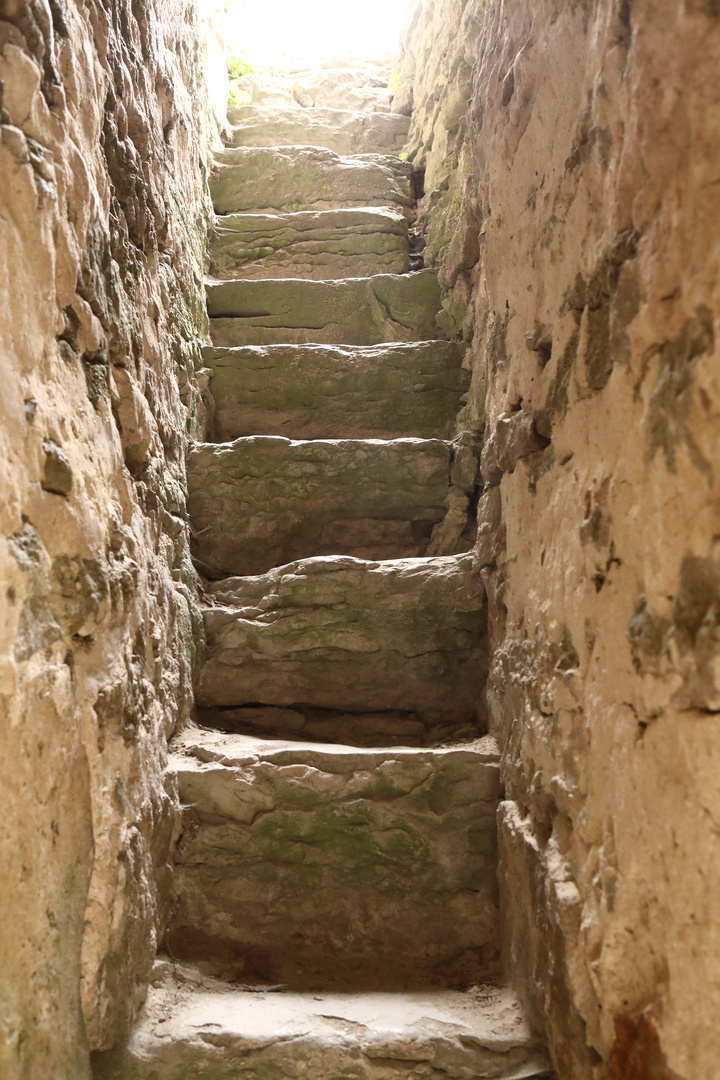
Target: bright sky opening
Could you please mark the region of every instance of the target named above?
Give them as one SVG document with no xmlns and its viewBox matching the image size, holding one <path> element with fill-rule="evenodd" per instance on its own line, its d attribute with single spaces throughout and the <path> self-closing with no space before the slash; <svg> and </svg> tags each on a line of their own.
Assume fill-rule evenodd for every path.
<svg viewBox="0 0 720 1080">
<path fill-rule="evenodd" d="M 347 0 L 227 0 L 227 14 L 224 20 L 228 45 L 234 53 L 243 52 L 250 58 L 278 65 L 283 57 L 324 58 L 333 56 L 371 58 L 379 53 L 395 54 L 409 5 L 409 0 L 363 0 L 359 3 L 352 3 Z"/>
</svg>

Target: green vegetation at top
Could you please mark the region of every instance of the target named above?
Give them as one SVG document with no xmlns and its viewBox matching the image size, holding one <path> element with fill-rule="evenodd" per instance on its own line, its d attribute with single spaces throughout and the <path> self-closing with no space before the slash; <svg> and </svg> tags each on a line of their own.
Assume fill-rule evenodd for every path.
<svg viewBox="0 0 720 1080">
<path fill-rule="evenodd" d="M 248 58 L 245 53 L 241 51 L 237 54 L 228 54 L 227 62 L 228 72 L 231 78 L 240 78 L 246 75 L 254 74 L 256 70 L 255 66 Z"/>
</svg>

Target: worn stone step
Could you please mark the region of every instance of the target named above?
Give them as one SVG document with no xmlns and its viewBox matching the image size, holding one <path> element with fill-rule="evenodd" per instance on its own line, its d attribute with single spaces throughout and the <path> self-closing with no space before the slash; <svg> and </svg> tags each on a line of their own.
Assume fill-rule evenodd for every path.
<svg viewBox="0 0 720 1080">
<path fill-rule="evenodd" d="M 454 991 L 391 993 L 300 993 L 274 988 L 237 988 L 203 975 L 196 968 L 162 959 L 156 963 L 152 985 L 143 1012 L 126 1048 L 94 1055 L 94 1080 L 277 1080 L 449 1080 L 527 1080 L 548 1075 L 546 1054 L 527 1026 L 517 999 L 507 987 L 486 985 L 465 993 Z"/>
<path fill-rule="evenodd" d="M 299 279 L 209 282 L 206 289 L 212 341 L 214 345 L 228 347 L 248 345 L 316 343 L 326 344 L 374 345 L 385 342 L 414 341 L 442 338 L 436 319 L 441 307 L 441 296 L 436 271 L 425 270 L 403 275 L 380 275 L 336 281 L 307 281 Z"/>
<path fill-rule="evenodd" d="M 274 569 L 267 574 L 207 584 L 205 610 L 206 656 L 196 689 L 197 705 L 210 710 L 263 705 L 306 711 L 307 707 L 363 714 L 386 715 L 385 730 L 392 736 L 397 717 L 411 713 L 431 732 L 436 725 L 465 734 L 469 726 L 482 730 L 482 697 L 487 669 L 486 604 L 481 578 L 473 570 L 473 555 L 465 555 L 376 562 L 344 557 L 315 557 Z M 376 730 L 379 742 L 384 738 L 381 728 Z"/>
<path fill-rule="evenodd" d="M 394 989 L 427 986 L 466 986 L 498 974 L 499 949 L 497 895 L 496 814 L 500 796 L 498 750 L 492 738 L 441 749 L 363 749 L 338 745 L 272 741 L 189 728 L 174 742 L 169 762 L 183 807 L 182 830 L 175 852 L 174 902 L 165 940 L 173 956 L 202 964 L 204 970 L 224 978 L 266 981 L 294 988 Z"/>
<path fill-rule="evenodd" d="M 285 146 L 318 146 L 342 155 L 373 153 L 400 153 L 407 139 L 410 123 L 409 118 L 391 113 L 353 111 L 321 108 L 275 108 L 249 105 L 245 106 L 229 105 L 228 120 L 231 126 L 227 141 L 232 146 L 278 147 Z"/>
<path fill-rule="evenodd" d="M 251 705 L 236 707 L 196 708 L 197 718 L 201 726 L 230 733 L 276 738 L 289 738 L 312 742 L 330 742 L 362 747 L 385 746 L 407 746 L 426 747 L 440 745 L 454 740 L 478 737 L 478 726 L 476 717 L 469 715 L 464 723 L 455 716 L 429 715 L 402 709 L 347 711 L 336 709 L 323 709 L 300 703 L 289 707 Z"/>
<path fill-rule="evenodd" d="M 281 213 L 369 206 L 390 206 L 411 217 L 414 202 L 411 179 L 412 166 L 396 157 L 383 155 L 341 156 L 323 148 L 301 146 L 281 148 L 225 148 L 215 152 L 210 187 L 214 208 L 220 214 L 252 211 L 270 213 Z"/>
<path fill-rule="evenodd" d="M 377 73 L 353 66 L 344 68 L 328 69 L 314 69 L 296 73 L 292 85 L 293 99 L 305 108 L 325 108 L 363 111 L 368 112 L 390 112 L 393 94 L 388 85 L 388 77 L 378 77 Z"/>
<path fill-rule="evenodd" d="M 366 208 L 308 211 L 278 215 L 258 214 L 235 214 L 216 218 L 208 249 L 210 275 L 219 278 L 263 279 L 284 277 L 317 280 L 384 273 L 403 274 L 409 270 L 408 224 L 404 214 L 391 208 Z"/>
<path fill-rule="evenodd" d="M 260 574 L 277 565 L 314 555 L 345 554 L 372 559 L 422 555 L 432 546 L 431 554 L 454 554 L 468 525 L 468 514 L 476 485 L 479 452 L 472 446 L 430 439 L 293 441 L 278 436 L 252 436 L 229 443 L 198 445 L 188 456 L 188 507 L 194 536 L 193 555 L 216 576 L 231 574 Z M 435 528 L 451 510 L 452 529 Z"/>
<path fill-rule="evenodd" d="M 214 417 L 210 437 L 217 442 L 250 435 L 282 435 L 299 439 L 432 437 L 446 439 L 454 433 L 455 421 L 470 383 L 470 373 L 461 366 L 466 348 L 460 343 L 437 341 L 369 346 L 289 345 L 249 346 L 234 349 L 206 348 L 203 354 L 206 365 L 213 373 L 210 386 L 214 402 Z"/>
</svg>

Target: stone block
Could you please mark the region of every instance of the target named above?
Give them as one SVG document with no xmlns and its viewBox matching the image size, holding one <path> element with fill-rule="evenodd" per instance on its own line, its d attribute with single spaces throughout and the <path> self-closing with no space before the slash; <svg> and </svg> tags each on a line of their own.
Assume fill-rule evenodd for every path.
<svg viewBox="0 0 720 1080">
<path fill-rule="evenodd" d="M 305 343 L 371 345 L 386 342 L 413 341 L 442 338 L 435 319 L 442 305 L 436 272 L 427 270 L 403 275 L 380 275 L 336 281 L 305 281 L 300 279 L 210 282 L 206 289 L 213 345 L 228 347 L 250 345 Z"/>
<path fill-rule="evenodd" d="M 452 444 L 436 439 L 292 441 L 281 437 L 252 436 L 224 444 L 205 444 L 191 451 L 188 460 L 189 509 L 195 538 L 193 552 L 208 575 L 260 574 L 277 565 L 313 555 L 347 554 L 370 559 L 423 555 L 435 525 L 445 517 L 453 452 Z"/>
<path fill-rule="evenodd" d="M 212 276 L 219 278 L 265 279 L 286 277 L 320 280 L 350 276 L 369 276 L 379 273 L 406 273 L 409 268 L 408 223 L 402 211 L 386 207 L 367 208 L 309 211 L 277 215 L 265 214 L 235 214 L 216 219 L 209 246 L 209 269 Z"/>
<path fill-rule="evenodd" d="M 216 214 L 225 214 L 250 211 L 273 213 L 336 209 L 348 207 L 388 206 L 401 210 L 408 216 L 412 214 L 413 198 L 411 185 L 412 165 L 393 156 L 371 155 L 342 157 L 328 150 L 316 147 L 292 146 L 264 148 L 247 147 L 225 148 L 215 153 L 210 188 Z"/>
<path fill-rule="evenodd" d="M 429 723 L 443 722 L 461 727 L 475 723 L 487 669 L 486 615 L 484 590 L 478 575 L 472 571 L 473 556 L 468 555 L 374 562 L 345 557 L 307 559 L 255 577 L 228 579 L 208 586 L 205 619 L 207 643 L 206 662 L 196 690 L 200 706 L 222 708 L 256 704 L 290 707 L 298 705 L 362 713 L 393 710 L 410 711 Z"/>
<path fill-rule="evenodd" d="M 451 437 L 455 420 L 470 382 L 470 373 L 461 367 L 465 347 L 455 342 L 430 341 L 370 346 L 291 345 L 249 346 L 233 349 L 205 349 L 205 363 L 214 373 L 210 383 L 215 405 L 213 438 L 220 442 L 250 435 L 280 435 L 301 439 L 346 438 Z"/>
<path fill-rule="evenodd" d="M 366 114 L 362 112 L 321 108 L 279 108 L 231 105 L 228 110 L 228 119 L 231 125 L 229 143 L 233 146 L 277 147 L 286 146 L 315 146 L 331 150 L 339 154 L 398 153 L 402 150 L 408 135 L 410 120 L 397 114 L 379 113 Z"/>
<path fill-rule="evenodd" d="M 466 986 L 497 972 L 499 956 L 495 818 L 500 791 L 497 747 L 492 738 L 444 749 L 362 749 L 332 745 L 274 742 L 191 729 L 176 742 L 170 762 L 184 807 L 183 830 L 176 851 L 175 902 L 166 940 L 174 957 L 201 963 L 205 971 L 230 978 L 283 984 L 292 989 L 398 989 L 427 986 Z"/>
<path fill-rule="evenodd" d="M 215 1080 L 316 1080 L 321 1076 L 355 1080 L 429 1080 L 440 1075 L 446 1080 L 521 1080 L 546 1075 L 547 1060 L 524 1021 L 517 1001 L 509 988 L 492 986 L 466 993 L 455 991 L 396 994 L 299 993 L 271 987 L 234 987 L 205 976 L 194 967 L 161 959 L 156 966 L 147 1003 L 127 1048 L 94 1056 L 94 1080 L 183 1080 L 194 1076 Z"/>
</svg>

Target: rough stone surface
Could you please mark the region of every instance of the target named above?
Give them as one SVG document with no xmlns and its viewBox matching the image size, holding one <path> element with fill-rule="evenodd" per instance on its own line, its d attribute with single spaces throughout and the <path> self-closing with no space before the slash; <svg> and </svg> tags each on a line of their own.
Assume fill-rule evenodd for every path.
<svg viewBox="0 0 720 1080">
<path fill-rule="evenodd" d="M 493 729 L 502 739 L 508 807 L 501 821 L 508 959 L 532 1018 L 545 1023 L 558 1075 L 576 1080 L 628 1080 L 639 1076 L 715 1080 L 720 1050 L 715 1004 L 720 998 L 720 862 L 717 857 L 718 786 L 718 581 L 720 392 L 717 315 L 720 303 L 718 83 L 720 26 L 716 3 L 593 0 L 582 4 L 447 1 L 416 5 L 399 70 L 410 75 L 416 110 L 407 148 L 415 165 L 425 166 L 427 254 L 445 289 L 443 325 L 467 338 L 474 379 L 465 422 L 486 426 L 486 449 L 496 493 L 483 500 L 478 561 L 488 588 L 492 648 L 490 696 Z"/>
<path fill-rule="evenodd" d="M 406 117 L 387 113 L 366 114 L 362 112 L 320 108 L 304 109 L 276 109 L 253 106 L 232 106 L 228 107 L 228 118 L 231 125 L 229 145 L 234 147 L 249 146 L 265 147 L 312 146 L 328 149 L 339 155 L 397 153 L 403 150 L 410 123 Z"/>
<path fill-rule="evenodd" d="M 278 706 L 308 705 L 333 710 L 414 712 L 428 722 L 456 723 L 460 728 L 477 721 L 478 687 L 483 684 L 486 658 L 485 596 L 479 577 L 472 570 L 472 555 L 374 562 L 344 557 L 306 559 L 257 577 L 231 579 L 208 586 L 207 597 L 214 605 L 206 607 L 207 656 L 196 694 L 201 705 L 222 708 L 261 703 Z"/>
<path fill-rule="evenodd" d="M 193 657 L 201 629 L 184 515 L 184 456 L 189 430 L 200 430 L 200 394 L 195 372 L 206 327 L 202 281 L 203 245 L 210 208 L 205 192 L 211 119 L 200 61 L 213 50 L 193 5 L 153 0 L 143 3 L 11 2 L 0 5 L 0 369 L 0 709 L 5 766 L 0 784 L 3 812 L 0 864 L 4 913 L 0 930 L 0 1074 L 4 1080 L 89 1076 L 88 1048 L 109 1046 L 126 1034 L 143 997 L 165 915 L 176 795 L 164 775 L 166 734 L 191 710 Z"/>
<path fill-rule="evenodd" d="M 393 94 L 388 85 L 388 76 L 371 70 L 355 67 L 320 69 L 296 73 L 292 86 L 294 100 L 306 108 L 324 108 L 362 111 L 367 113 L 378 112 L 389 113 Z"/>
<path fill-rule="evenodd" d="M 478 462 L 471 448 L 457 447 L 440 440 L 326 440 L 292 441 L 283 437 L 251 436 L 226 444 L 208 444 L 192 450 L 188 460 L 189 507 L 195 536 L 193 549 L 201 568 L 213 576 L 262 573 L 274 566 L 311 555 L 346 554 L 373 559 L 422 555 L 429 546 L 435 524 L 440 523 L 458 496 L 466 514 L 475 486 Z M 448 540 L 451 549 L 432 554 L 454 554 L 459 537 Z"/>
<path fill-rule="evenodd" d="M 216 220 L 209 248 L 209 273 L 216 278 L 264 279 L 285 277 L 318 280 L 351 276 L 358 277 L 382 273 L 401 274 L 409 270 L 408 228 L 404 213 L 390 208 L 356 208 L 339 210 L 305 211 L 283 215 L 255 214 L 232 214 Z"/>
<path fill-rule="evenodd" d="M 477 737 L 477 718 L 468 711 L 465 721 L 449 713 L 427 712 L 408 709 L 389 709 L 363 710 L 350 712 L 339 709 L 315 707 L 300 703 L 290 707 L 264 706 L 217 707 L 213 708 L 197 707 L 197 719 L 201 726 L 230 733 L 337 743 L 356 746 L 434 746 L 453 740 Z"/>
<path fill-rule="evenodd" d="M 466 986 L 497 972 L 496 808 L 499 791 L 498 764 L 492 739 L 445 749 L 361 749 L 339 745 L 270 741 L 193 729 L 176 740 L 170 763 L 185 810 L 176 855 L 173 909 L 166 940 L 173 956 L 199 963 L 204 970 L 227 978 L 285 984 L 294 989 L 396 990 L 413 986 Z"/>
<path fill-rule="evenodd" d="M 367 347 L 302 345 L 251 346 L 235 349 L 205 349 L 205 363 L 213 373 L 210 385 L 214 401 L 213 436 L 219 442 L 249 435 L 285 435 L 300 439 L 347 438 L 452 437 L 456 417 L 470 382 L 470 373 L 461 367 L 464 350 L 458 343 L 437 341 L 406 344 L 387 344 Z"/>
<path fill-rule="evenodd" d="M 405 1080 L 410 1067 L 416 1080 L 430 1080 L 440 1074 L 448 1080 L 524 1080 L 545 1075 L 546 1059 L 525 1024 L 517 1001 L 509 989 L 485 984 L 465 993 L 451 991 L 397 994 L 306 994 L 262 988 L 240 989 L 202 975 L 196 968 L 163 960 L 159 961 L 146 1007 L 127 1050 L 111 1055 L 99 1055 L 95 1063 L 95 1080 L 184 1080 L 191 1075 L 201 1075 L 208 1080 L 275 1080 L 280 1076 L 294 1080 L 315 1080 L 319 1077 L 352 1077 L 356 1080 Z"/>
<path fill-rule="evenodd" d="M 437 276 L 432 270 L 403 275 L 381 275 L 337 281 L 308 281 L 298 280 L 212 283 L 207 287 L 208 308 L 211 318 L 211 337 L 216 346 L 310 343 L 369 345 L 385 342 L 422 340 L 447 336 L 438 329 L 436 318 L 441 302 Z"/>
<path fill-rule="evenodd" d="M 215 210 L 220 214 L 250 211 L 275 213 L 371 206 L 390 206 L 410 215 L 413 202 L 411 183 L 412 166 L 396 157 L 369 154 L 345 157 L 317 147 L 292 146 L 283 148 L 225 148 L 215 153 L 210 188 Z"/>
</svg>

